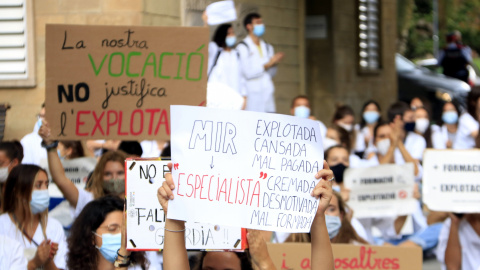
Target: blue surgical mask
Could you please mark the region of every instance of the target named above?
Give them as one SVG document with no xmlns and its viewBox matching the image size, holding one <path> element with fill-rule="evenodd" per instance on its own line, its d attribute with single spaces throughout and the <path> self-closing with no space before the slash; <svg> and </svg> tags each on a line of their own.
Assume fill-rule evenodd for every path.
<svg viewBox="0 0 480 270">
<path fill-rule="evenodd" d="M 263 35 L 265 32 L 265 25 L 263 24 L 255 24 L 253 30 L 253 34 L 258 37 L 264 36 Z"/>
<path fill-rule="evenodd" d="M 42 125 L 42 120 L 40 117 L 35 124 L 34 128 L 34 132 L 37 133 Z"/>
<path fill-rule="evenodd" d="M 43 190 L 34 190 L 32 193 L 32 199 L 30 202 L 31 213 L 36 214 L 43 212 L 48 208 L 50 200 L 49 194 L 47 189 Z"/>
<path fill-rule="evenodd" d="M 341 225 L 341 221 L 339 216 L 335 216 L 325 215 L 325 217 L 327 229 L 329 236 L 330 239 L 334 238 L 338 233 L 340 229 Z"/>
<path fill-rule="evenodd" d="M 60 151 L 61 150 L 57 149 L 57 153 L 60 159 L 61 160 L 65 160 L 65 156 L 62 156 Z"/>
<path fill-rule="evenodd" d="M 294 115 L 298 117 L 304 118 L 308 118 L 310 115 L 310 108 L 309 108 L 305 106 L 296 106 L 294 110 Z"/>
<path fill-rule="evenodd" d="M 458 113 L 454 111 L 447 111 L 442 114 L 442 120 L 447 124 L 453 124 L 457 123 L 458 119 Z"/>
<path fill-rule="evenodd" d="M 100 252 L 105 259 L 112 263 L 114 262 L 116 257 L 117 253 L 121 246 L 121 233 L 115 234 L 111 234 L 107 233 L 100 235 L 96 234 L 98 233 L 92 232 L 97 236 L 102 238 L 102 245 L 101 247 L 95 246 Z"/>
<path fill-rule="evenodd" d="M 371 124 L 375 123 L 379 119 L 380 115 L 377 111 L 367 111 L 363 113 L 363 119 L 364 119 L 366 123 Z"/>
<path fill-rule="evenodd" d="M 235 45 L 236 41 L 236 37 L 234 36 L 227 36 L 225 42 L 226 42 L 226 46 L 229 47 L 233 47 Z"/>
</svg>

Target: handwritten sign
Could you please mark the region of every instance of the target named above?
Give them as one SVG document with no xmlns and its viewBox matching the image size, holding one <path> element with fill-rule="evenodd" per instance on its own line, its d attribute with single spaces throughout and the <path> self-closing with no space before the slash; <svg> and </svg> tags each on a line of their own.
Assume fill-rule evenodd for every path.
<svg viewBox="0 0 480 270">
<path fill-rule="evenodd" d="M 412 214 L 417 207 L 418 202 L 413 198 L 414 180 L 414 167 L 413 163 L 407 163 L 402 165 L 387 164 L 368 168 L 350 168 L 345 171 L 344 180 L 345 187 L 350 190 L 350 198 L 348 204 L 353 210 L 355 217 L 360 218 L 396 216 Z"/>
<path fill-rule="evenodd" d="M 97 162 L 96 158 L 90 157 L 84 157 L 67 160 L 61 160 L 65 173 L 66 177 L 72 181 L 78 189 L 84 189 L 89 175 L 95 168 Z M 48 167 L 48 163 L 47 159 L 40 160 L 40 167 L 44 168 L 47 172 L 49 181 L 49 187 L 48 185 L 49 193 L 50 197 L 55 198 L 62 198 L 64 197 L 62 193 L 52 179 L 51 174 Z"/>
<path fill-rule="evenodd" d="M 159 159 L 139 159 L 128 159 L 125 164 L 126 172 L 126 200 L 127 222 L 127 248 L 130 250 L 158 250 L 163 249 L 165 226 L 165 217 L 164 212 L 157 199 L 157 191 L 164 180 L 165 173 L 169 172 L 167 165 L 170 161 L 163 161 Z M 185 240 L 187 249 L 194 250 L 240 250 L 244 249 L 246 244 L 245 233 L 240 227 L 231 227 L 191 222 L 186 222 Z"/>
<path fill-rule="evenodd" d="M 403 270 L 418 269 L 422 269 L 422 252 L 421 248 L 410 247 L 412 248 L 378 246 L 355 245 L 339 244 L 332 244 L 335 269 L 363 269 L 368 270 L 395 269 Z M 311 243 L 285 243 L 283 244 L 267 244 L 269 253 L 277 269 L 286 270 L 298 270 L 311 269 Z"/>
<path fill-rule="evenodd" d="M 424 153 L 424 161 L 423 166 L 424 170 L 423 183 L 423 199 L 425 203 L 431 210 L 464 213 L 480 213 L 480 150 L 429 150 Z"/>
<path fill-rule="evenodd" d="M 208 29 L 191 27 L 104 26 L 70 25 L 46 25 L 46 117 L 52 129 L 52 134 L 55 138 L 63 140 L 86 139 L 119 139 L 123 140 L 154 139 L 168 139 L 170 135 L 169 104 L 203 105 L 206 97 L 208 46 Z"/>
<path fill-rule="evenodd" d="M 318 201 L 310 195 L 317 182 L 314 176 L 323 166 L 323 151 L 318 122 L 291 116 L 241 111 L 214 109 L 184 106 L 172 106 L 172 144 L 173 178 L 176 185 L 175 198 L 169 205 L 168 218 L 256 229 L 295 232 L 309 232 L 315 214 L 318 207 Z"/>
</svg>

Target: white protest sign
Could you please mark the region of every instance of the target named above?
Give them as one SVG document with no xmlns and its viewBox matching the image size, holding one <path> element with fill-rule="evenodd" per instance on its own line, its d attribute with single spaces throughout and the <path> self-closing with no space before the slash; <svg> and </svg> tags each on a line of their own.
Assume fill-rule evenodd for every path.
<svg viewBox="0 0 480 270">
<path fill-rule="evenodd" d="M 67 160 L 61 160 L 65 173 L 66 177 L 70 179 L 75 185 L 79 189 L 84 189 L 89 175 L 95 168 L 97 161 L 97 159 L 93 157 L 83 157 Z M 53 181 L 48 166 L 48 160 L 44 159 L 40 161 L 40 167 L 44 168 L 47 172 L 49 180 L 49 193 L 50 197 L 57 198 L 62 198 L 64 197 L 62 193 L 59 189 L 57 185 Z"/>
<path fill-rule="evenodd" d="M 402 165 L 388 164 L 367 168 L 350 168 L 345 171 L 344 178 L 344 184 L 347 189 L 350 189 L 350 197 L 348 204 L 352 209 L 356 218 L 386 217 L 412 214 L 418 206 L 418 202 L 413 198 L 414 180 L 414 167 L 413 163 L 407 163 Z"/>
<path fill-rule="evenodd" d="M 315 214 L 318 207 L 318 200 L 311 196 L 311 192 L 318 181 L 314 176 L 323 166 L 323 151 L 319 127 L 316 121 L 291 116 L 244 111 L 226 110 L 185 106 L 171 106 L 172 118 L 172 149 L 173 177 L 176 187 L 174 193 L 175 199 L 169 203 L 168 217 L 174 219 L 273 231 L 298 232 L 309 232 Z"/>
<path fill-rule="evenodd" d="M 208 19 L 208 25 L 215 25 L 234 21 L 237 19 L 235 7 L 234 2 L 230 0 L 222 1 L 215 2 L 207 6 L 205 11 L 207 15 Z"/>
<path fill-rule="evenodd" d="M 161 160 L 157 158 L 153 159 L 128 159 L 125 164 L 126 172 L 126 186 L 127 238 L 127 249 L 132 250 L 158 250 L 163 249 L 165 222 L 165 217 L 164 212 L 157 198 L 157 191 L 164 180 L 164 175 L 169 171 L 167 165 L 170 161 Z M 245 248 L 246 241 L 242 237 L 242 229 L 238 227 L 232 227 L 213 225 L 201 223 L 186 222 L 185 241 L 186 239 L 186 248 L 190 250 L 222 250 L 226 249 L 235 250 L 240 250 Z"/>
<path fill-rule="evenodd" d="M 423 199 L 428 208 L 435 211 L 441 211 L 461 213 L 480 213 L 480 150 L 429 150 L 424 151 L 423 166 L 424 171 L 423 178 Z"/>
</svg>

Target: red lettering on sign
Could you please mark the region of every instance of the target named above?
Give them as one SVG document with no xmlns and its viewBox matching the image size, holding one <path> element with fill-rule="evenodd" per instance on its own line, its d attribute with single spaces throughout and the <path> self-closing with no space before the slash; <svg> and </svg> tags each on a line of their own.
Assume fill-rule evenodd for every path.
<svg viewBox="0 0 480 270">
<path fill-rule="evenodd" d="M 177 184 L 176 189 L 177 187 L 177 195 L 181 196 L 185 196 L 181 194 L 180 193 L 180 177 L 183 175 L 185 175 L 185 173 L 179 173 Z"/>
<path fill-rule="evenodd" d="M 104 135 L 106 135 L 105 134 L 102 128 L 101 124 L 101 120 L 103 117 L 105 113 L 106 112 L 102 112 L 99 118 L 98 116 L 98 119 L 94 110 L 92 113 L 95 123 L 95 125 L 92 131 L 92 134 L 93 136 L 97 128 L 99 129 L 101 134 Z"/>
<path fill-rule="evenodd" d="M 80 133 L 80 126 L 84 125 L 86 123 L 82 121 L 80 121 L 81 114 L 90 114 L 91 111 L 79 111 L 77 112 L 76 131 L 76 135 L 79 136 L 86 136 L 88 135 L 88 131 L 87 133 Z"/>
</svg>

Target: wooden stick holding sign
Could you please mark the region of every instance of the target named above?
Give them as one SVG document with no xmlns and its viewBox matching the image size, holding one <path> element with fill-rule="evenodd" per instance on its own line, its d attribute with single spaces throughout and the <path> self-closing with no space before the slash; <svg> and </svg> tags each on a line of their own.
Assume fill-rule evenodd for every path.
<svg viewBox="0 0 480 270">
<path fill-rule="evenodd" d="M 157 190 L 165 179 L 164 176 L 169 170 L 167 165 L 171 161 L 161 160 L 157 158 L 151 159 L 138 158 L 134 159 L 127 159 L 125 163 L 126 187 L 127 236 L 127 246 L 128 250 L 136 251 L 147 250 L 158 250 L 163 249 L 165 230 L 165 217 L 164 212 L 157 200 Z M 233 227 L 214 225 L 202 223 L 188 222 L 186 224 L 185 238 L 186 248 L 190 250 L 244 250 L 246 245 L 245 236 L 245 231 L 238 227 Z"/>
<path fill-rule="evenodd" d="M 170 139 L 169 104 L 201 105 L 205 103 L 206 95 L 208 47 L 208 28 L 194 27 L 103 26 L 78 25 L 46 25 L 46 117 L 50 124 L 54 138 L 59 140 L 108 139 L 134 140 L 143 139 Z"/>
<path fill-rule="evenodd" d="M 242 111 L 225 110 L 183 106 L 172 106 L 172 146 L 173 178 L 176 186 L 175 199 L 169 203 L 168 218 L 189 221 L 193 221 L 263 230 L 297 232 L 309 232 L 314 217 L 318 207 L 318 200 L 310 195 L 318 180 L 314 178 L 316 173 L 323 168 L 323 151 L 319 126 L 316 121 L 289 116 Z"/>
</svg>

